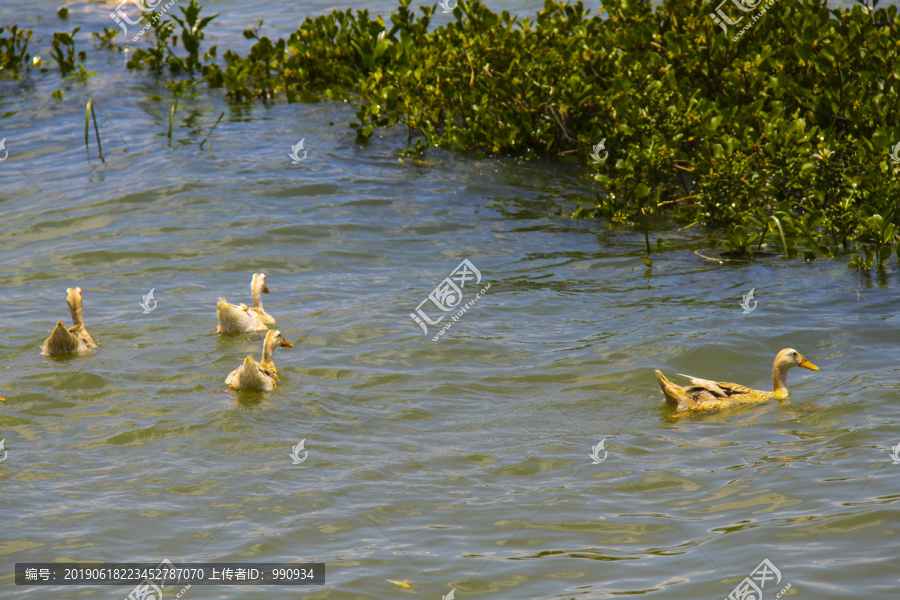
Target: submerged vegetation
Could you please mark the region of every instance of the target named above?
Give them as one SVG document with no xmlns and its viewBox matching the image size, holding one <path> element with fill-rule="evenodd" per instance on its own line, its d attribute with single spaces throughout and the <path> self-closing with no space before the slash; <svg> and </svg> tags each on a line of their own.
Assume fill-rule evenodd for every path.
<svg viewBox="0 0 900 600">
<path fill-rule="evenodd" d="M 17 25 L 6 27 L 0 27 L 0 77 L 16 76 L 21 71 L 26 69 L 30 60 L 30 56 L 27 51 L 28 44 L 32 38 L 33 30 L 22 30 Z"/>
<path fill-rule="evenodd" d="M 436 5 L 414 8 L 405 0 L 386 19 L 363 10 L 346 10 L 306 19 L 287 39 L 262 36 L 262 21 L 243 33 L 254 44 L 245 56 L 228 49 L 218 61 L 216 46 L 202 52 L 205 29 L 217 15 L 201 17 L 202 8 L 193 0 L 179 15 L 147 14 L 154 39 L 131 55 L 127 67 L 169 77 L 201 76 L 210 88 L 222 88 L 231 102 L 347 100 L 356 104 L 356 141 L 366 143 L 378 128 L 402 125 L 408 134 L 408 153 L 422 154 L 430 147 L 495 155 L 579 158 L 598 185 L 595 197 L 585 200 L 572 217 L 601 219 L 644 229 L 649 254 L 652 221 L 664 218 L 689 226 L 700 223 L 723 233 L 723 252 L 735 258 L 751 258 L 772 245 L 785 257 L 821 258 L 854 253 L 850 266 L 863 269 L 885 264 L 895 250 L 900 257 L 900 36 L 896 7 L 858 4 L 849 9 L 828 7 L 825 1 L 757 3 L 752 11 L 721 4 L 683 0 L 616 2 L 605 0 L 598 15 L 579 2 L 566 4 L 546 0 L 543 10 L 529 17 L 493 12 L 480 1 L 460 1 L 446 24 L 434 24 Z M 0 65 L 8 72 L 27 67 L 29 34 L 10 28 L 11 37 L 0 37 Z M 75 64 L 69 38 L 59 37 L 57 62 Z M 115 47 L 107 29 L 100 46 Z"/>
</svg>

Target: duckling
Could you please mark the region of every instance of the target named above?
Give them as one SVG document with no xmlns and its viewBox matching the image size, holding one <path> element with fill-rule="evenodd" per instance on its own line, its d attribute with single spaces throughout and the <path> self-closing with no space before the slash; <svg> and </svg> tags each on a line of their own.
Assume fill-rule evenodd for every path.
<svg viewBox="0 0 900 600">
<path fill-rule="evenodd" d="M 231 372 L 224 382 L 232 388 L 242 390 L 260 390 L 269 391 L 275 388 L 278 378 L 277 371 L 273 362 L 274 351 L 277 346 L 286 347 L 293 347 L 293 344 L 286 340 L 278 330 L 269 330 L 265 338 L 261 361 L 257 363 L 252 356 L 247 356 L 240 367 Z"/>
<path fill-rule="evenodd" d="M 229 334 L 250 331 L 265 331 L 270 326 L 275 325 L 275 320 L 264 309 L 262 304 L 261 295 L 270 291 L 266 284 L 266 275 L 261 273 L 255 273 L 252 278 L 251 285 L 251 291 L 253 306 L 248 308 L 245 304 L 236 305 L 227 303 L 225 298 L 219 297 L 217 304 L 217 313 L 219 324 L 216 329 L 217 333 Z"/>
<path fill-rule="evenodd" d="M 74 325 L 67 329 L 60 320 L 43 345 L 41 354 L 49 356 L 57 356 L 75 354 L 84 354 L 90 352 L 94 348 L 98 347 L 85 327 L 82 315 L 82 290 L 78 287 L 67 289 L 67 303 L 69 307 Z"/>
<path fill-rule="evenodd" d="M 810 362 L 794 349 L 786 348 L 779 352 L 774 361 L 772 375 L 774 388 L 772 392 L 754 390 L 737 384 L 712 381 L 679 374 L 690 380 L 693 385 L 688 387 L 678 386 L 667 379 L 660 371 L 656 370 L 658 382 L 668 404 L 680 410 L 701 410 L 716 409 L 739 404 L 748 404 L 764 402 L 770 399 L 784 399 L 789 395 L 786 386 L 786 372 L 795 365 L 818 372 L 819 368 Z"/>
</svg>

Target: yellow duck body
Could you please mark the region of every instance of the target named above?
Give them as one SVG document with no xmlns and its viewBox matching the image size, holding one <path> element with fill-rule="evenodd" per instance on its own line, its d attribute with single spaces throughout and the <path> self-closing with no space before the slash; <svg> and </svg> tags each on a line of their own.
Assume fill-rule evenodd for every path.
<svg viewBox="0 0 900 600">
<path fill-rule="evenodd" d="M 219 323 L 216 329 L 217 333 L 231 334 L 252 331 L 264 331 L 275 324 L 275 319 L 264 310 L 261 297 L 261 293 L 270 293 L 265 281 L 265 274 L 254 273 L 251 283 L 251 291 L 253 306 L 249 307 L 244 304 L 235 305 L 229 303 L 223 298 L 219 298 L 217 304 L 217 314 Z"/>
<path fill-rule="evenodd" d="M 760 403 L 772 399 L 784 399 L 789 395 L 786 386 L 786 373 L 791 367 L 798 366 L 818 372 L 818 368 L 793 349 L 787 348 L 778 353 L 773 364 L 773 391 L 769 392 L 751 389 L 737 384 L 725 382 L 717 382 L 679 374 L 691 381 L 692 386 L 679 386 L 667 379 L 660 371 L 656 370 L 657 380 L 668 404 L 680 410 L 697 411 L 719 409 L 735 405 Z"/>
<path fill-rule="evenodd" d="M 98 347 L 85 327 L 82 314 L 82 288 L 67 288 L 67 303 L 69 307 L 74 325 L 67 329 L 60 320 L 43 344 L 41 354 L 49 356 L 59 356 L 88 353 L 94 348 Z"/>
<path fill-rule="evenodd" d="M 252 356 L 247 356 L 240 367 L 231 372 L 224 382 L 233 389 L 244 390 L 256 390 L 269 391 L 275 388 L 278 379 L 277 370 L 273 362 L 275 347 L 293 347 L 293 344 L 284 339 L 280 331 L 270 329 L 265 338 L 261 361 L 257 362 Z"/>
</svg>

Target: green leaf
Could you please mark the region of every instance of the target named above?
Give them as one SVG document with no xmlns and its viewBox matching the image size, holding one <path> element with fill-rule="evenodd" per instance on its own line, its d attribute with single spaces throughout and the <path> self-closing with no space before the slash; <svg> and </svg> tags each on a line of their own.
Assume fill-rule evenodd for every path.
<svg viewBox="0 0 900 600">
<path fill-rule="evenodd" d="M 814 54 L 814 50 L 812 44 L 808 43 L 800 43 L 792 45 L 792 50 L 797 57 L 805 61 L 809 61 Z"/>
</svg>

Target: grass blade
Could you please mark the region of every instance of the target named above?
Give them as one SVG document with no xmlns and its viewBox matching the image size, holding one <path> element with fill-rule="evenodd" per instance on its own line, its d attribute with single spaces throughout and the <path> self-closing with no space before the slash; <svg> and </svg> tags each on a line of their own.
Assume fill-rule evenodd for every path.
<svg viewBox="0 0 900 600">
<path fill-rule="evenodd" d="M 89 101 L 90 113 L 93 119 L 94 126 L 98 147 L 98 151 L 101 161 L 105 163 L 105 160 L 102 154 L 102 147 L 100 135 L 95 112 L 93 106 L 92 100 Z"/>
<path fill-rule="evenodd" d="M 168 133 L 168 145 L 171 146 L 173 127 L 174 118 L 176 110 L 177 104 L 177 98 L 171 109 L 170 114 Z"/>
<path fill-rule="evenodd" d="M 790 258 L 789 251 L 783 229 L 779 219 L 774 215 L 770 217 L 774 222 L 778 229 L 780 234 L 784 251 L 784 258 Z"/>
<path fill-rule="evenodd" d="M 199 146 L 202 150 L 203 143 L 204 144 L 222 119 L 224 115 L 224 110 L 219 116 L 217 120 L 213 126 L 210 131 L 204 139 L 199 145 Z"/>
<path fill-rule="evenodd" d="M 89 146 L 89 133 L 90 115 L 92 111 L 92 100 L 88 100 L 86 107 L 85 124 L 84 138 L 88 161 L 90 162 Z"/>
</svg>

